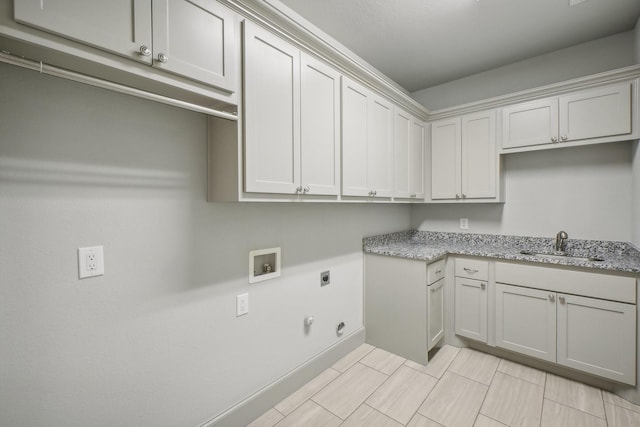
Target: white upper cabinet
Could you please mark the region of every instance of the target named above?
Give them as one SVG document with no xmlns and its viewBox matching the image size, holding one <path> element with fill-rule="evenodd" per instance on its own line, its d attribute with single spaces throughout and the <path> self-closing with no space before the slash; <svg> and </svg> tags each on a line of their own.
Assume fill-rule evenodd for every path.
<svg viewBox="0 0 640 427">
<path fill-rule="evenodd" d="M 631 83 L 625 83 L 616 85 L 582 91 L 559 97 L 560 132 L 559 133 L 560 141 L 569 141 L 628 134 L 631 133 Z"/>
<path fill-rule="evenodd" d="M 237 74 L 235 56 L 235 16 L 227 9 L 214 0 L 153 0 L 153 65 L 164 70 L 210 85 L 234 91 L 237 83 Z"/>
<path fill-rule="evenodd" d="M 114 1 L 88 0 L 84 1 L 36 0 L 14 0 L 14 14 L 16 21 L 71 39 L 149 64 L 152 62 L 151 50 L 152 46 L 152 0 Z M 144 54 L 144 48 L 149 49 L 148 55 Z"/>
<path fill-rule="evenodd" d="M 556 97 L 522 103 L 502 108 L 502 149 L 507 151 L 527 147 L 558 145 L 571 142 L 607 142 L 611 140 L 619 140 L 632 133 L 631 101 L 633 87 L 631 82 L 623 83 L 579 91 Z"/>
<path fill-rule="evenodd" d="M 318 195 L 338 195 L 340 190 L 340 74 L 324 63 L 302 52 L 301 57 L 301 160 L 301 182 L 303 194 Z"/>
<path fill-rule="evenodd" d="M 462 117 L 462 147 L 461 154 L 462 164 L 461 193 L 463 198 L 474 199 L 495 199 L 497 195 L 497 170 L 496 165 L 498 157 L 496 147 L 496 125 L 495 110 L 466 115 Z"/>
<path fill-rule="evenodd" d="M 394 120 L 394 198 L 406 198 L 423 201 L 425 195 L 424 188 L 424 154 L 425 134 L 426 128 L 425 124 L 403 110 L 396 109 Z"/>
<path fill-rule="evenodd" d="M 392 181 L 393 159 L 393 108 L 392 104 L 358 84 L 348 79 L 343 77 L 342 82 L 342 195 L 349 196 L 384 197 L 392 197 L 393 191 Z"/>
<path fill-rule="evenodd" d="M 431 123 L 431 199 L 456 199 L 460 197 L 461 187 L 461 119 L 457 117 L 455 118 L 442 120 Z"/>
<path fill-rule="evenodd" d="M 495 111 L 491 110 L 442 120 L 431 123 L 431 199 L 435 201 L 440 200 L 497 200 L 499 184 L 498 159 L 495 130 L 496 124 Z"/>
<path fill-rule="evenodd" d="M 244 67 L 245 109 L 244 124 L 245 192 L 314 195 L 338 195 L 340 184 L 340 74 L 324 63 L 301 52 L 295 47 L 267 31 L 247 21 L 244 30 Z"/>
<path fill-rule="evenodd" d="M 555 143 L 558 139 L 557 135 L 558 123 L 558 102 L 556 98 L 550 98 L 513 105 L 502 109 L 502 149 Z"/>
<path fill-rule="evenodd" d="M 300 117 L 300 53 L 298 49 L 269 32 L 249 22 L 244 23 L 244 118 L 245 192 L 258 192 L 295 194 L 300 186 L 300 134 L 299 129 Z"/>
<path fill-rule="evenodd" d="M 202 83 L 235 92 L 237 83 L 237 74 L 235 56 L 235 39 L 236 17 L 232 12 L 213 0 L 159 0 L 105 1 L 93 0 L 69 2 L 52 0 L 15 0 L 14 7 L 16 21 L 138 61 Z"/>
</svg>

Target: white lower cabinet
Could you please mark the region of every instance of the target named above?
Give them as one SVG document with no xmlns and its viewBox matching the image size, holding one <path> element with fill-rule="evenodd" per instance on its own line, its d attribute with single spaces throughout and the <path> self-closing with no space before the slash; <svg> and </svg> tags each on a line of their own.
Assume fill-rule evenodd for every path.
<svg viewBox="0 0 640 427">
<path fill-rule="evenodd" d="M 428 285 L 427 297 L 428 325 L 428 350 L 431 350 L 444 336 L 444 287 L 445 279 L 443 278 L 432 284 Z"/>
<path fill-rule="evenodd" d="M 525 264 L 495 262 L 495 346 L 585 372 L 622 383 L 635 385 L 636 381 L 636 278 L 570 269 L 544 267 Z M 468 304 L 469 296 L 463 296 L 463 303 Z M 456 293 L 456 309 L 458 304 Z"/>
<path fill-rule="evenodd" d="M 508 285 L 497 283 L 495 287 L 496 306 L 495 320 L 496 346 L 552 362 L 556 362 L 556 295 L 547 291 Z"/>
<path fill-rule="evenodd" d="M 635 305 L 565 294 L 558 294 L 557 311 L 557 363 L 627 384 L 635 384 L 636 374 L 636 309 Z"/>
<path fill-rule="evenodd" d="M 473 339 L 485 343 L 487 342 L 488 314 L 488 301 L 487 282 L 485 281 L 465 278 L 461 277 L 455 277 L 455 332 L 457 335 Z"/>
</svg>

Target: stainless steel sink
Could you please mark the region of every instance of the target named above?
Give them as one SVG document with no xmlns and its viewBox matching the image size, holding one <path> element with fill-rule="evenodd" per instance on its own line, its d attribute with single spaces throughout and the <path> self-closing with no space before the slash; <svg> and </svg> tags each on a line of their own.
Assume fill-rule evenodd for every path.
<svg viewBox="0 0 640 427">
<path fill-rule="evenodd" d="M 528 250 L 521 250 L 519 254 L 537 256 L 548 258 L 563 259 L 570 259 L 580 261 L 584 261 L 601 262 L 605 259 L 597 256 L 588 257 L 578 256 L 572 255 L 566 252 L 557 251 L 555 252 L 539 252 Z"/>
</svg>

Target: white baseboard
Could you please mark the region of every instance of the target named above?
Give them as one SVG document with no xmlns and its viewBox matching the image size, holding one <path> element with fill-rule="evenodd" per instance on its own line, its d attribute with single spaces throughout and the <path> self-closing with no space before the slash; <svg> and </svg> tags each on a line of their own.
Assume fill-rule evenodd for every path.
<svg viewBox="0 0 640 427">
<path fill-rule="evenodd" d="M 312 358 L 232 407 L 208 421 L 198 427 L 232 427 L 245 426 L 271 408 L 332 365 L 341 358 L 365 342 L 365 331 L 364 327 L 345 337 L 337 343 Z"/>
</svg>

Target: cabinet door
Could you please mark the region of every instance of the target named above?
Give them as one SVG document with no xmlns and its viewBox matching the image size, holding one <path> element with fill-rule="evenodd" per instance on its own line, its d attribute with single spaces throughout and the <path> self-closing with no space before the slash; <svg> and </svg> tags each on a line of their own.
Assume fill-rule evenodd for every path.
<svg viewBox="0 0 640 427">
<path fill-rule="evenodd" d="M 522 103 L 503 108 L 502 113 L 502 148 L 505 149 L 537 145 L 556 143 L 558 140 L 558 102 L 557 98 L 548 98 L 544 99 Z"/>
<path fill-rule="evenodd" d="M 455 334 L 486 343 L 487 339 L 488 317 L 487 312 L 488 304 L 487 283 L 483 281 L 456 277 L 455 282 Z"/>
<path fill-rule="evenodd" d="M 627 134 L 631 132 L 631 83 L 615 85 L 583 91 L 564 96 L 559 98 L 560 118 L 560 141 L 567 141 L 611 136 Z"/>
<path fill-rule="evenodd" d="M 415 119 L 411 122 L 411 136 L 409 148 L 409 171 L 410 193 L 410 197 L 423 200 L 425 197 L 425 150 L 426 124 Z"/>
<path fill-rule="evenodd" d="M 340 79 L 339 73 L 327 65 L 305 54 L 301 54 L 301 112 L 300 116 L 301 124 L 301 185 L 308 189 L 308 194 L 323 195 L 339 195 L 340 167 Z"/>
<path fill-rule="evenodd" d="M 367 196 L 371 190 L 368 185 L 367 174 L 367 117 L 369 106 L 369 92 L 361 86 L 342 76 L 342 194 L 348 196 Z"/>
<path fill-rule="evenodd" d="M 496 314 L 495 318 L 496 346 L 551 362 L 556 362 L 556 294 L 546 291 L 496 283 Z"/>
<path fill-rule="evenodd" d="M 231 11 L 213 0 L 153 0 L 153 66 L 187 77 L 194 80 L 235 92 L 237 83 L 235 53 L 235 32 L 236 18 Z M 163 63 L 161 55 L 166 57 Z"/>
<path fill-rule="evenodd" d="M 634 386 L 636 381 L 636 311 L 635 305 L 577 296 L 558 294 L 558 346 L 557 359 L 560 364 Z"/>
<path fill-rule="evenodd" d="M 428 350 L 431 350 L 442 338 L 444 334 L 444 279 L 441 279 L 436 282 L 428 286 L 427 299 L 428 297 Z"/>
<path fill-rule="evenodd" d="M 440 199 L 455 199 L 460 196 L 461 180 L 460 166 L 461 164 L 461 118 L 454 118 L 433 122 L 431 125 L 431 198 L 435 200 Z"/>
<path fill-rule="evenodd" d="M 77 1 L 35 0 L 14 0 L 14 11 L 16 21 L 77 41 L 146 63 L 151 63 L 151 55 L 145 56 L 141 54 L 141 47 L 152 48 L 151 0 L 121 0 L 109 1 L 95 0 Z"/>
<path fill-rule="evenodd" d="M 394 197 L 399 198 L 409 198 L 411 194 L 411 164 L 410 151 L 412 131 L 412 120 L 410 115 L 404 111 L 396 109 L 394 120 Z"/>
<path fill-rule="evenodd" d="M 495 199 L 497 195 L 496 164 L 497 158 L 495 128 L 495 110 L 463 116 L 461 120 L 462 129 L 461 134 L 462 145 L 461 154 L 462 161 L 461 168 L 461 192 L 463 198 L 486 199 Z"/>
<path fill-rule="evenodd" d="M 393 193 L 393 106 L 385 100 L 373 94 L 369 99 L 368 113 L 367 118 L 367 150 L 366 154 L 367 166 L 367 180 L 369 188 L 375 192 L 376 197 L 391 197 Z"/>
<path fill-rule="evenodd" d="M 245 192 L 256 192 L 295 194 L 300 184 L 300 145 L 299 122 L 300 105 L 299 50 L 281 39 L 249 22 L 245 22 L 244 33 L 244 116 Z"/>
</svg>

